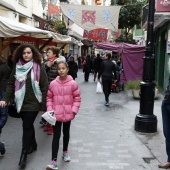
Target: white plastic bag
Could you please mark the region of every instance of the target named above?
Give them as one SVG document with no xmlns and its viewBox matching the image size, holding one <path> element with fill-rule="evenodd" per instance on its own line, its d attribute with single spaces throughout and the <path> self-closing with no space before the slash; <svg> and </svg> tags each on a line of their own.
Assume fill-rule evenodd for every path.
<svg viewBox="0 0 170 170">
<path fill-rule="evenodd" d="M 45 113 L 41 115 L 48 123 L 54 126 L 56 122 L 56 118 L 54 114 L 54 111 L 49 111 L 45 112 Z"/>
<path fill-rule="evenodd" d="M 100 82 L 97 82 L 96 93 L 98 94 L 103 93 L 102 86 Z"/>
</svg>

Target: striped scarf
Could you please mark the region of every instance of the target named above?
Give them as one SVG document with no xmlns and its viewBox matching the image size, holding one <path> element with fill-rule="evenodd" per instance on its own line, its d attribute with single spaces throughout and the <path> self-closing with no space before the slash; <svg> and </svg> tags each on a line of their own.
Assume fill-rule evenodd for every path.
<svg viewBox="0 0 170 170">
<path fill-rule="evenodd" d="M 40 74 L 40 65 L 36 63 L 31 60 L 30 62 L 26 63 L 23 65 L 21 60 L 20 60 L 16 63 L 15 84 L 15 101 L 18 114 L 19 113 L 23 104 L 24 99 L 25 95 L 25 91 L 26 87 L 25 82 L 26 84 L 27 75 L 31 69 L 31 79 L 33 91 L 36 97 L 40 104 L 42 100 L 42 94 L 40 90 L 39 84 Z"/>
</svg>

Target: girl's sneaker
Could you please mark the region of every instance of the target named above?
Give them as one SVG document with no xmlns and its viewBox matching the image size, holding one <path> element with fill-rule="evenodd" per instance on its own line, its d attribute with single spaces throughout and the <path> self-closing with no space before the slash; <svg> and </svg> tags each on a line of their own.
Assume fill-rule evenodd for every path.
<svg viewBox="0 0 170 170">
<path fill-rule="evenodd" d="M 56 159 L 52 161 L 51 164 L 47 165 L 46 170 L 58 170 L 58 165 Z"/>
<path fill-rule="evenodd" d="M 70 156 L 69 156 L 67 151 L 66 151 L 64 152 L 63 153 L 63 158 L 65 162 L 70 162 L 71 160 Z"/>
</svg>

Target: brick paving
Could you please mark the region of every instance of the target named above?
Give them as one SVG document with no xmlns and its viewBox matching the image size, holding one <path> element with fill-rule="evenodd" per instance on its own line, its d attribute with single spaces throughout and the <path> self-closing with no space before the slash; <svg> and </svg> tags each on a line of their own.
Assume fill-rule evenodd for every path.
<svg viewBox="0 0 170 170">
<path fill-rule="evenodd" d="M 160 108 L 162 97 L 160 94 L 160 99 L 155 101 L 154 113 L 158 118 L 158 132 L 151 134 L 145 134 L 134 131 L 134 120 L 139 111 L 139 100 L 134 100 L 129 92 L 112 93 L 110 97 L 110 107 L 104 107 L 104 94 L 95 94 L 96 82 L 93 82 L 93 76 L 91 73 L 89 82 L 84 82 L 83 74 L 81 70 L 79 70 L 77 81 L 81 90 L 82 102 L 80 110 L 78 114 L 71 124 L 71 135 L 69 147 L 69 151 L 72 161 L 69 163 L 64 163 L 61 157 L 62 153 L 62 135 L 60 141 L 60 149 L 58 158 L 59 170 L 158 170 L 157 165 L 161 162 L 166 160 L 164 139 L 162 131 L 161 112 Z M 4 157 L 0 156 L 0 170 L 18 170 L 18 164 L 21 148 L 22 125 L 20 119 L 9 118 L 2 135 L 7 147 L 7 151 Z M 51 146 L 52 136 L 48 136 L 39 125 L 40 114 L 35 123 L 36 134 L 38 145 L 38 150 L 30 155 L 29 154 L 26 170 L 45 170 L 46 164 L 50 163 L 51 153 Z"/>
</svg>

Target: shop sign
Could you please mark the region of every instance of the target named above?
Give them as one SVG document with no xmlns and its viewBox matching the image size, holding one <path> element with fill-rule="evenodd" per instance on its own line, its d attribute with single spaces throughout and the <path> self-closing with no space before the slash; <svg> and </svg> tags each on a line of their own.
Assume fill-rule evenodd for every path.
<svg viewBox="0 0 170 170">
<path fill-rule="evenodd" d="M 34 38 L 34 37 L 20 36 L 19 37 L 18 36 L 14 42 L 16 43 L 25 44 L 30 44 L 34 45 L 39 44 L 40 45 L 44 44 L 47 40 L 39 39 Z M 58 44 L 55 42 L 51 42 L 47 45 L 55 46 Z"/>
<path fill-rule="evenodd" d="M 170 0 L 156 0 L 156 12 L 170 12 Z"/>
</svg>

